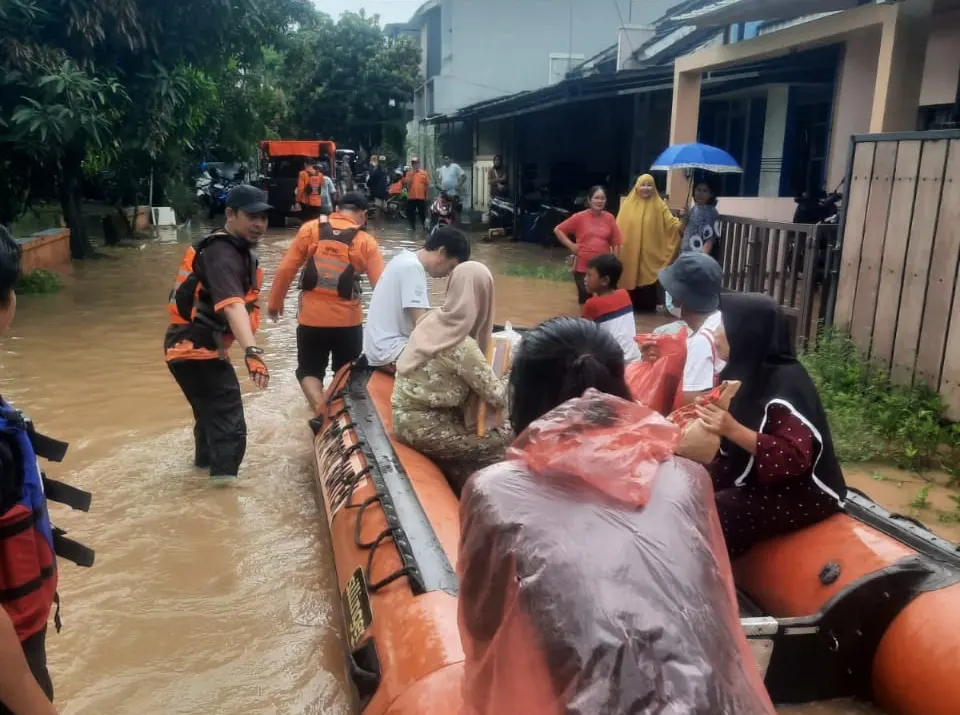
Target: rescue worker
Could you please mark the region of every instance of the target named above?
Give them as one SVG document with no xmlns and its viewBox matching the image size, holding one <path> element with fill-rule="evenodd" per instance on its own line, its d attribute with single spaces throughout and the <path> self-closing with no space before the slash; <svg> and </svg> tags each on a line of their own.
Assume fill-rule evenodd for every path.
<svg viewBox="0 0 960 715">
<path fill-rule="evenodd" d="M 211 483 L 228 483 L 236 480 L 246 447 L 246 429 L 240 387 L 235 370 L 226 353 L 235 340 L 244 351 L 245 364 L 251 380 L 261 389 L 268 387 L 269 372 L 255 337 L 260 321 L 259 296 L 263 279 L 255 248 L 266 229 L 268 212 L 267 193 L 249 185 L 240 185 L 231 190 L 226 199 L 226 224 L 188 249 L 179 270 L 168 307 L 171 322 L 164 341 L 167 364 L 194 412 L 195 467 L 209 469 Z"/>
<path fill-rule="evenodd" d="M 319 416 L 323 408 L 323 379 L 331 359 L 334 372 L 360 356 L 363 342 L 363 315 L 360 299 L 359 275 L 365 273 L 374 288 L 384 271 L 384 262 L 377 241 L 362 229 L 366 222 L 368 204 L 363 194 L 352 192 L 342 197 L 338 212 L 305 224 L 299 231 L 277 270 L 268 302 L 269 315 L 275 322 L 283 314 L 285 297 L 298 271 L 303 267 L 300 283 L 301 292 L 298 315 L 297 342 L 298 364 L 296 375 L 315 415 Z"/>
<path fill-rule="evenodd" d="M 50 612 L 56 604 L 55 626 L 60 629 L 56 555 L 84 566 L 92 566 L 94 552 L 65 537 L 64 532 L 51 525 L 46 505 L 47 500 L 62 502 L 76 509 L 89 510 L 90 494 L 49 479 L 40 469 L 37 457 L 61 462 L 68 445 L 37 433 L 29 419 L 0 398 L 0 606 L 0 715 L 55 715 L 52 682 L 46 666 L 45 636 Z M 0 333 L 6 332 L 17 310 L 14 286 L 20 276 L 20 248 L 0 224 Z"/>
<path fill-rule="evenodd" d="M 323 191 L 325 187 L 325 177 L 318 166 L 312 166 L 307 163 L 299 173 L 295 199 L 301 206 L 301 216 L 305 222 L 317 218 L 321 213 Z"/>
<path fill-rule="evenodd" d="M 427 200 L 430 189 L 430 175 L 421 167 L 419 158 L 415 156 L 411 160 L 412 167 L 404 175 L 403 184 L 407 191 L 408 200 L 407 212 L 410 225 L 409 230 L 414 231 L 418 227 L 424 227 L 427 217 Z"/>
</svg>

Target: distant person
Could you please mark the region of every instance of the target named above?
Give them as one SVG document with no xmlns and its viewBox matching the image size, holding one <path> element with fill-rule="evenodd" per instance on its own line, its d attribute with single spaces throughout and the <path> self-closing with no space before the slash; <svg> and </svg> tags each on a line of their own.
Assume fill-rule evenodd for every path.
<svg viewBox="0 0 960 715">
<path fill-rule="evenodd" d="M 345 156 L 341 162 L 341 178 L 343 189 L 345 193 L 354 191 L 354 180 L 353 173 L 349 157 Z"/>
<path fill-rule="evenodd" d="M 299 172 L 295 199 L 300 206 L 302 220 L 307 221 L 317 218 L 320 214 L 323 204 L 323 194 L 325 178 L 318 166 L 312 166 L 308 164 Z"/>
<path fill-rule="evenodd" d="M 40 470 L 39 458 L 60 462 L 68 445 L 39 434 L 20 412 L 0 397 L 0 579 L 0 715 L 57 715 L 53 703 L 53 684 L 47 667 L 46 636 L 49 617 L 58 601 L 57 593 L 58 577 L 57 556 L 88 566 L 92 565 L 93 551 L 55 533 L 47 507 L 47 501 L 61 501 L 75 508 L 86 510 L 90 497 L 86 492 L 75 491 L 76 500 L 67 497 L 73 490 L 57 483 L 60 492 L 54 496 L 53 483 Z M 15 287 L 21 276 L 21 248 L 0 223 L 0 334 L 5 333 L 14 320 L 17 304 Z M 55 620 L 59 631 L 59 609 Z"/>
<path fill-rule="evenodd" d="M 706 180 L 701 180 L 695 185 L 693 193 L 694 205 L 681 216 L 680 230 L 682 234 L 680 252 L 700 252 L 709 255 L 719 262 L 721 258 L 720 242 L 721 236 L 720 214 L 717 208 L 717 196 L 712 184 Z M 675 306 L 670 292 L 665 292 L 665 306 L 667 311 L 676 317 L 680 317 L 680 310 Z"/>
<path fill-rule="evenodd" d="M 622 263 L 615 255 L 608 253 L 594 257 L 589 263 L 585 283 L 587 291 L 593 296 L 587 300 L 583 308 L 583 317 L 596 323 L 615 338 L 623 351 L 626 363 L 641 359 L 641 354 L 636 339 L 636 323 L 629 294 L 624 289 L 618 289 L 618 284 L 622 271 Z"/>
<path fill-rule="evenodd" d="M 483 437 L 478 436 L 479 412 L 483 403 L 498 411 L 507 407 L 506 382 L 497 376 L 487 358 L 492 339 L 494 295 L 494 280 L 488 268 L 479 262 L 469 261 L 461 264 L 452 272 L 443 306 L 427 314 L 415 327 L 409 342 L 399 358 L 392 399 L 393 431 L 399 441 L 429 457 L 440 467 L 457 495 L 468 477 L 475 471 L 502 460 L 510 435 L 507 429 L 493 429 Z"/>
<path fill-rule="evenodd" d="M 330 167 L 325 161 L 317 165 L 317 170 L 321 173 L 323 180 L 321 195 L 321 214 L 328 216 L 333 213 L 339 203 L 340 197 L 333 179 L 329 175 Z"/>
<path fill-rule="evenodd" d="M 403 185 L 407 190 L 407 210 L 411 231 L 424 226 L 427 218 L 427 202 L 430 186 L 430 175 L 421 168 L 419 157 L 414 156 L 411 160 L 411 168 L 404 173 Z"/>
<path fill-rule="evenodd" d="M 377 241 L 363 230 L 368 206 L 364 196 L 355 192 L 344 195 L 340 203 L 339 211 L 304 225 L 297 234 L 277 269 L 268 303 L 269 316 L 275 321 L 283 315 L 285 297 L 297 273 L 303 267 L 300 283 L 301 292 L 297 332 L 297 378 L 316 417 L 324 408 L 323 380 L 331 361 L 334 372 L 360 356 L 363 342 L 363 313 L 360 301 L 359 275 L 366 274 L 372 286 L 376 286 L 385 268 Z"/>
<path fill-rule="evenodd" d="M 457 163 L 453 162 L 449 155 L 444 155 L 442 159 L 442 165 L 438 171 L 441 191 L 446 193 L 452 200 L 454 214 L 453 219 L 455 223 L 459 222 L 462 205 L 461 196 L 463 192 L 466 179 L 466 173 Z"/>
<path fill-rule="evenodd" d="M 368 181 L 368 187 L 375 209 L 375 230 L 380 231 L 382 228 L 382 224 L 388 198 L 388 173 L 383 165 L 384 157 L 373 156 L 371 159 L 371 168 Z"/>
<path fill-rule="evenodd" d="M 506 170 L 503 166 L 503 161 L 501 155 L 495 155 L 493 161 L 493 165 L 488 172 L 487 178 L 490 198 L 502 197 L 506 197 L 508 183 Z"/>
<path fill-rule="evenodd" d="M 846 494 L 845 480 L 834 450 L 829 424 L 816 388 L 802 364 L 797 359 L 786 316 L 774 300 L 766 295 L 731 293 L 724 296 L 721 324 L 715 333 L 719 358 L 728 361 L 721 377 L 743 383 L 726 412 L 714 405 L 699 409 L 707 429 L 722 438 L 722 448 L 709 469 L 713 479 L 719 516 L 730 557 L 734 560 L 762 541 L 811 526 L 841 511 Z"/>
<path fill-rule="evenodd" d="M 370 365 L 376 367 L 391 365 L 397 361 L 407 344 L 413 329 L 430 308 L 430 303 L 427 276 L 434 278 L 446 278 L 459 264 L 469 260 L 471 251 L 470 242 L 466 235 L 453 227 L 441 226 L 427 238 L 423 247 L 416 252 L 403 250 L 391 259 L 373 292 L 368 310 L 363 339 L 363 353 Z"/>
<path fill-rule="evenodd" d="M 585 279 L 589 263 L 596 256 L 611 253 L 620 254 L 622 239 L 620 229 L 614 216 L 605 210 L 607 198 L 604 188 L 596 185 L 588 193 L 589 208 L 573 215 L 558 225 L 554 231 L 556 239 L 575 256 L 574 270 L 573 274 L 577 290 L 579 304 L 583 306 L 590 297 L 585 285 Z"/>
<path fill-rule="evenodd" d="M 679 230 L 680 220 L 673 215 L 669 207 L 659 194 L 652 175 L 646 174 L 639 177 L 634 187 L 622 204 L 617 218 L 617 222 L 623 235 L 623 248 L 620 256 L 624 266 L 621 286 L 630 292 L 635 310 L 639 312 L 654 312 L 658 306 L 657 273 L 672 262 L 678 250 L 680 238 Z"/>
<path fill-rule="evenodd" d="M 239 381 L 226 351 L 236 341 L 244 351 L 245 366 L 252 382 L 262 390 L 268 386 L 269 374 L 262 349 L 257 346 L 255 336 L 260 324 L 259 297 L 264 277 L 255 249 L 266 230 L 269 206 L 266 192 L 249 185 L 240 185 L 230 191 L 226 200 L 226 222 L 224 227 L 212 233 L 188 249 L 180 266 L 168 307 L 170 323 L 163 342 L 168 367 L 190 405 L 194 415 L 195 467 L 209 470 L 211 482 L 220 484 L 235 481 L 245 453 L 247 432 Z"/>
<path fill-rule="evenodd" d="M 679 309 L 681 318 L 691 330 L 687 342 L 687 352 L 682 382 L 682 404 L 689 404 L 710 391 L 719 383 L 719 376 L 726 364 L 718 353 L 716 334 L 722 323 L 720 308 L 720 296 L 722 285 L 722 271 L 718 263 L 708 255 L 698 252 L 689 252 L 681 254 L 672 265 L 660 271 L 659 279 L 666 291 L 672 295 L 674 303 Z"/>
</svg>

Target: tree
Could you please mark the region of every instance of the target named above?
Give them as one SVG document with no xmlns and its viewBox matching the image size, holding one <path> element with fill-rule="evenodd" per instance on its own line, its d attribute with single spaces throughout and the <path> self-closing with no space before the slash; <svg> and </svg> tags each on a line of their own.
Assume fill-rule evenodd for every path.
<svg viewBox="0 0 960 715">
<path fill-rule="evenodd" d="M 242 107 L 254 107 L 228 141 L 236 147 L 263 126 L 259 112 L 275 112 L 271 93 L 247 74 L 263 62 L 263 47 L 279 42 L 295 22 L 308 29 L 316 15 L 308 0 L 206 0 L 202 3 L 185 0 L 0 0 L 0 177 L 0 222 L 12 222 L 34 199 L 57 197 L 70 230 L 72 255 L 79 259 L 92 252 L 79 211 L 84 170 L 108 170 L 128 187 L 156 166 L 174 173 L 194 148 L 194 142 L 213 126 L 228 136 L 226 116 L 237 108 L 229 103 L 244 91 L 257 100 Z"/>
<path fill-rule="evenodd" d="M 289 97 L 290 120 L 295 133 L 302 138 L 330 138 L 350 146 L 380 146 L 388 136 L 394 141 L 402 138 L 406 106 L 420 82 L 420 48 L 408 38 L 388 39 L 382 31 L 378 16 L 368 17 L 362 12 L 345 12 L 337 22 L 321 14 L 314 26 L 302 29 L 290 39 L 284 63 L 284 88 Z"/>
</svg>

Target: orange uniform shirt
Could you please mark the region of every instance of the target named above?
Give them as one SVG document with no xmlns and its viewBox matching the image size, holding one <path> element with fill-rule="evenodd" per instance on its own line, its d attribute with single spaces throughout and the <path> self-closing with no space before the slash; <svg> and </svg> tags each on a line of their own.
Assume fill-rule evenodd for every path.
<svg viewBox="0 0 960 715">
<path fill-rule="evenodd" d="M 352 327 L 364 323 L 360 300 L 347 300 L 307 290 L 301 296 L 298 320 L 301 325 L 313 327 Z M 286 295 L 299 270 L 313 257 L 314 250 L 320 239 L 318 220 L 312 220 L 302 226 L 277 269 L 268 303 L 269 312 L 275 312 L 281 310 Z M 359 230 L 349 249 L 350 261 L 357 273 L 365 273 L 371 285 L 375 287 L 386 267 L 376 240 L 365 231 Z M 341 214 L 333 213 L 328 220 L 333 228 L 339 230 L 358 228 L 356 224 Z"/>
<path fill-rule="evenodd" d="M 408 190 L 408 199 L 417 200 L 426 200 L 430 183 L 430 179 L 429 175 L 426 171 L 421 169 L 421 170 L 407 172 L 404 182 Z"/>
<path fill-rule="evenodd" d="M 313 170 L 304 169 L 299 173 L 296 199 L 302 205 L 318 207 L 322 205 L 321 193 L 323 188 L 324 180 L 322 174 Z M 311 177 L 319 177 L 318 186 L 312 187 L 311 191 L 306 190 L 311 186 Z"/>
</svg>

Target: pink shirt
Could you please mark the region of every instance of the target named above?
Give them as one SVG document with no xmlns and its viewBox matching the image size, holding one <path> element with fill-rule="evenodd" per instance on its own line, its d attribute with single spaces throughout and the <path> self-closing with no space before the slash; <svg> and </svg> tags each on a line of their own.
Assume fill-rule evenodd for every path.
<svg viewBox="0 0 960 715">
<path fill-rule="evenodd" d="M 595 256 L 611 252 L 612 248 L 621 245 L 622 237 L 615 218 L 611 213 L 604 211 L 598 217 L 590 209 L 575 214 L 557 226 L 559 230 L 575 241 L 579 249 L 574 270 L 579 273 L 585 273 L 588 269 L 588 264 Z"/>
</svg>

